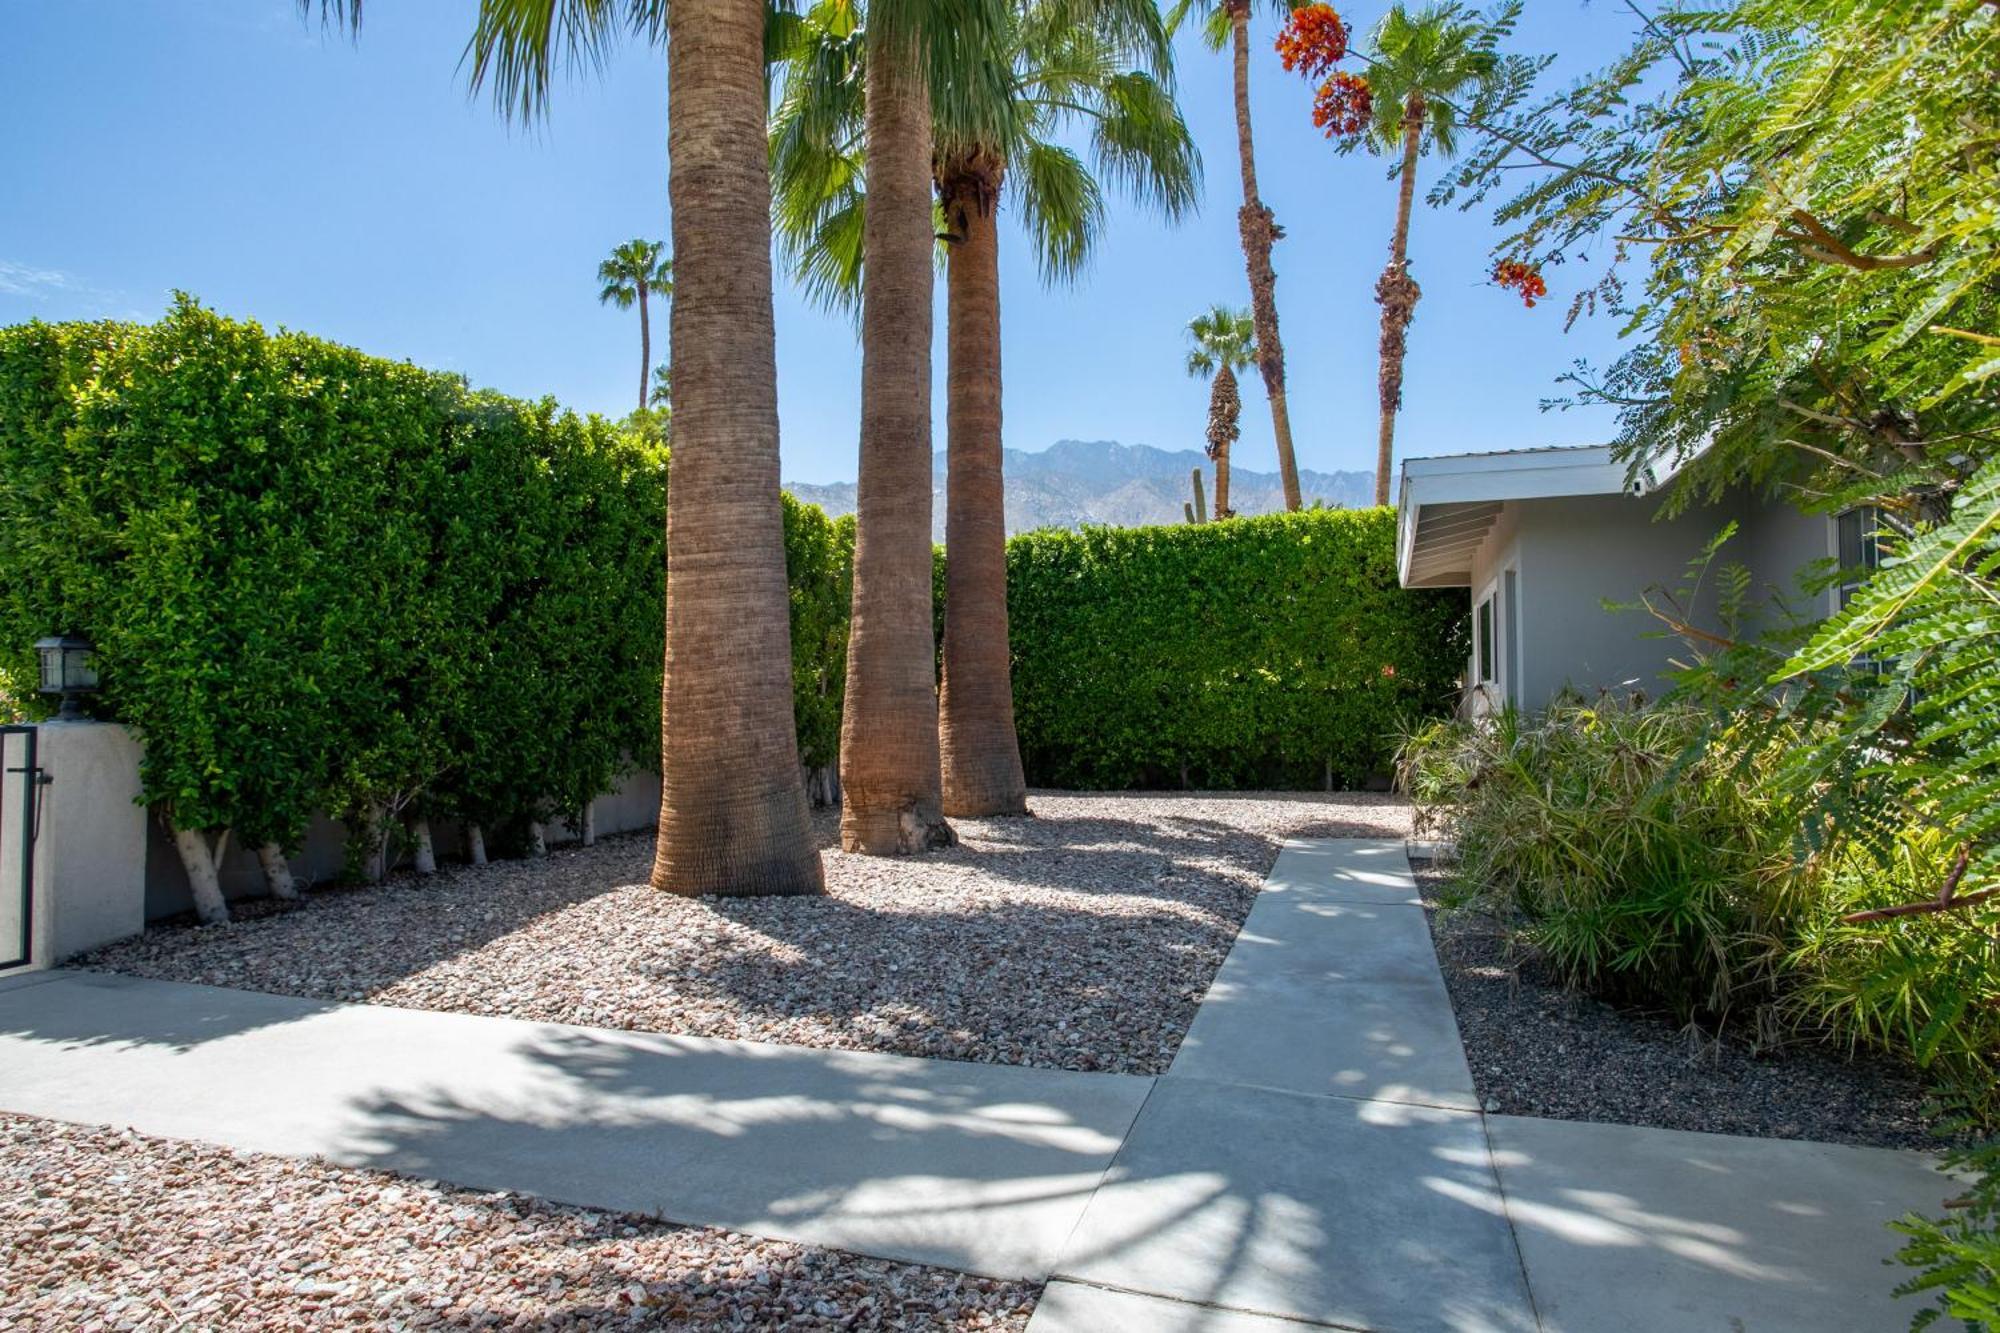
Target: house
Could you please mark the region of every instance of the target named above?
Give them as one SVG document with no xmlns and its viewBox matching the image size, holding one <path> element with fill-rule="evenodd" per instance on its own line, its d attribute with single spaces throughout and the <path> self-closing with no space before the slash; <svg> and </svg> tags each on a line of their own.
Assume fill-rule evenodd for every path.
<svg viewBox="0 0 2000 1333">
<path fill-rule="evenodd" d="M 1608 444 L 1406 459 L 1402 467 L 1398 521 L 1398 573 L 1402 587 L 1464 587 L 1471 593 L 1472 645 L 1463 708 L 1476 717 L 1508 703 L 1527 710 L 1543 706 L 1567 686 L 1589 694 L 1606 687 L 1660 693 L 1672 659 L 1687 650 L 1644 611 L 1606 610 L 1605 602 L 1632 603 L 1647 591 L 1672 590 L 1684 582 L 1688 566 L 1731 520 L 1738 528 L 1716 560 L 1747 567 L 1763 617 L 1777 617 L 1777 596 L 1791 616 L 1820 617 L 1834 610 L 1847 591 L 1839 586 L 1810 597 L 1800 592 L 1800 576 L 1817 568 L 1873 566 L 1873 515 L 1861 510 L 1836 517 L 1806 514 L 1780 501 L 1742 494 L 1665 519 L 1659 516 L 1666 476 L 1616 460 Z M 1711 578 L 1696 617 L 1715 609 Z"/>
</svg>

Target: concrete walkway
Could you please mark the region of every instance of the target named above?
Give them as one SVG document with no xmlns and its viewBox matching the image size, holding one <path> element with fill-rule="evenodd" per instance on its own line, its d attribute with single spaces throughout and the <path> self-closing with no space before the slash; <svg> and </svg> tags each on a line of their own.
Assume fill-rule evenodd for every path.
<svg viewBox="0 0 2000 1333">
<path fill-rule="evenodd" d="M 480 1188 L 502 1188 L 1008 1277 L 1052 1278 L 1032 1333 L 1296 1333 L 1303 1326 L 1402 1331 L 1897 1330 L 1912 1311 L 1891 1299 L 1889 1217 L 1935 1207 L 1951 1188 L 1920 1154 L 1481 1115 L 1401 842 L 1341 840 L 1288 844 L 1202 1005 L 1169 1075 L 1153 1080 L 631 1033 L 282 997 L 70 971 L 0 981 L 0 1109 L 401 1171 Z"/>
</svg>

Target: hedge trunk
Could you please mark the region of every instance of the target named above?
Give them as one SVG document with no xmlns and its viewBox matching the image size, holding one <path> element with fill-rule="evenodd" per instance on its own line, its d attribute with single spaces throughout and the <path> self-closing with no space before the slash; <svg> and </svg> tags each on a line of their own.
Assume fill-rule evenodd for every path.
<svg viewBox="0 0 2000 1333">
<path fill-rule="evenodd" d="M 1390 503 L 1395 418 L 1400 406 L 1407 331 L 1421 289 L 1408 274 L 1407 245 L 1425 104 L 1421 93 L 1413 92 L 1407 97 L 1402 124 L 1404 138 L 1397 214 L 1392 239 L 1390 260 L 1377 286 L 1377 300 L 1383 309 L 1379 353 L 1379 389 L 1380 415 L 1374 503 L 1379 506 Z"/>
<path fill-rule="evenodd" d="M 175 845 L 188 880 L 198 920 L 203 924 L 222 924 L 230 921 L 230 913 L 219 883 L 219 865 L 228 841 L 228 831 L 224 831 L 212 846 L 205 831 L 171 826 Z"/>
<path fill-rule="evenodd" d="M 670 199 L 677 288 L 670 315 L 670 358 L 675 367 L 676 399 L 668 513 L 661 807 L 652 884 L 683 895 L 822 893 L 823 874 L 801 781 L 793 716 L 789 616 L 780 495 L 762 0 L 714 0 L 668 10 Z"/>
<path fill-rule="evenodd" d="M 997 153 L 974 151 L 958 156 L 938 182 L 952 239 L 948 265 L 948 447 L 945 614 L 940 724 L 943 806 L 948 815 L 967 817 L 1027 814 L 1026 786 L 1014 722 L 1008 625 L 1001 401 L 1002 380 L 997 212 L 1004 167 Z"/>
<path fill-rule="evenodd" d="M 1250 287 L 1259 366 L 1270 407 L 1286 509 L 1295 512 L 1303 505 L 1286 396 L 1284 359 L 1275 303 L 1275 275 L 1271 261 L 1271 246 L 1284 234 L 1259 196 L 1255 170 L 1249 96 L 1248 0 L 1228 0 L 1233 42 L 1234 102 L 1243 197 L 1239 218 L 1239 233 Z"/>
<path fill-rule="evenodd" d="M 931 368 L 934 223 L 928 93 L 913 49 L 871 43 L 866 73 L 865 116 L 867 190 L 864 207 L 862 412 L 852 613 L 840 754 L 843 849 L 870 854 L 905 854 L 950 844 L 955 840 L 942 812 L 932 581 Z"/>
</svg>

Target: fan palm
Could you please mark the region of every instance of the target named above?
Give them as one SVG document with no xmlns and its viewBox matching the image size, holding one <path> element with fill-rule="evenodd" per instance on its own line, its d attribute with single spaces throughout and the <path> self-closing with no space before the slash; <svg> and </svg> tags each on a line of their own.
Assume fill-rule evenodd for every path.
<svg viewBox="0 0 2000 1333">
<path fill-rule="evenodd" d="M 1249 312 L 1218 305 L 1191 321 L 1187 329 L 1190 346 L 1185 363 L 1190 377 L 1211 377 L 1211 397 L 1206 434 L 1208 455 L 1215 463 L 1214 517 L 1219 520 L 1233 516 L 1229 504 L 1230 448 L 1239 435 L 1240 401 L 1236 372 L 1255 363 L 1254 322 Z"/>
<path fill-rule="evenodd" d="M 597 0 L 481 0 L 467 55 L 474 87 L 489 86 L 502 110 L 527 119 L 545 110 L 557 64 L 595 64 L 625 35 L 668 45 L 670 196 L 679 292 L 671 313 L 670 342 L 679 387 L 667 537 L 668 560 L 661 813 L 652 883 L 681 894 L 817 893 L 824 885 L 804 791 L 794 726 L 780 492 L 766 124 L 765 0 L 703 0 L 701 4 L 638 0 L 616 7 Z M 322 12 L 352 27 L 360 23 L 361 0 L 318 0 Z"/>
<path fill-rule="evenodd" d="M 1400 153 L 1398 205 L 1387 266 L 1377 284 L 1377 300 L 1382 308 L 1379 377 L 1380 412 L 1375 504 L 1389 503 L 1395 417 L 1400 406 L 1407 330 L 1421 291 L 1409 272 L 1407 249 L 1418 159 L 1427 150 L 1449 157 L 1455 152 L 1460 105 L 1500 73 L 1499 41 L 1512 27 L 1519 4 L 1509 5 L 1487 20 L 1454 2 L 1411 11 L 1398 3 L 1383 15 L 1369 35 L 1367 85 L 1372 96 L 1372 118 L 1366 130 L 1343 146 L 1361 145 L 1378 154 Z"/>
<path fill-rule="evenodd" d="M 639 313 L 642 347 L 639 408 L 648 407 L 649 380 L 652 370 L 650 343 L 649 296 L 672 297 L 672 259 L 666 258 L 661 243 L 636 238 L 614 248 L 609 257 L 598 266 L 598 277 L 602 285 L 599 296 L 600 302 L 614 305 L 620 309 L 630 309 L 636 304 Z"/>
<path fill-rule="evenodd" d="M 1026 793 L 1013 716 L 1006 594 L 997 215 L 1010 179 L 1045 279 L 1066 280 L 1081 270 L 1103 228 L 1103 191 L 1085 158 L 1059 139 L 1081 129 L 1097 171 L 1173 217 L 1194 207 L 1199 160 L 1170 94 L 1171 67 L 1166 28 L 1150 0 L 1016 0 L 998 15 L 992 47 L 961 46 L 955 60 L 936 62 L 931 171 L 947 258 L 947 584 L 942 703 L 938 720 L 944 810 L 960 817 L 1026 813 Z M 809 289 L 828 303 L 847 303 L 866 278 L 854 222 L 870 203 L 866 162 L 874 141 L 856 133 L 855 85 L 869 47 L 825 4 L 810 12 L 789 57 L 772 139 L 781 242 Z"/>
<path fill-rule="evenodd" d="M 1235 121 L 1243 203 L 1239 211 L 1239 236 L 1246 266 L 1254 323 L 1258 362 L 1272 418 L 1281 482 L 1287 511 L 1300 509 L 1302 501 L 1287 398 L 1284 355 L 1275 300 L 1275 273 L 1271 258 L 1272 247 L 1284 234 L 1258 191 L 1250 110 L 1248 30 L 1253 0 L 1198 0 L 1207 16 L 1206 33 L 1211 49 L 1231 48 Z M 1176 27 L 1197 0 L 1177 0 L 1170 17 Z M 1291 0 L 1272 0 L 1271 8 L 1280 13 L 1290 13 Z"/>
</svg>

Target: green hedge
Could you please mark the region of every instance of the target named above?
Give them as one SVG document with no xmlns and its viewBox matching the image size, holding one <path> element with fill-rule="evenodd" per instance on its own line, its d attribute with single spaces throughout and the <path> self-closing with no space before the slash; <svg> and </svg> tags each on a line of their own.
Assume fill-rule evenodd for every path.
<svg viewBox="0 0 2000 1333">
<path fill-rule="evenodd" d="M 1448 711 L 1467 655 L 1465 597 L 1458 592 L 1401 590 L 1395 572 L 1395 518 L 1388 509 L 1311 511 L 1198 525 L 1036 532 L 1009 544 L 1009 603 L 1019 735 L 1031 783 L 1067 787 L 1189 786 L 1219 788 L 1352 786 L 1389 769 L 1397 729 L 1415 717 Z"/>
<path fill-rule="evenodd" d="M 316 810 L 332 810 L 367 828 L 397 814 L 465 818 L 494 830 L 569 815 L 658 754 L 667 454 L 655 422 L 621 425 L 468 388 L 463 381 L 290 332 L 222 318 L 183 296 L 156 325 L 33 323 L 0 331 L 0 697 L 21 697 L 34 674 L 31 641 L 58 630 L 87 633 L 99 646 L 106 712 L 137 727 L 146 741 L 145 793 L 175 825 L 293 846 Z M 1031 534 L 1009 544 L 1020 738 L 1033 781 L 1056 786 L 1317 786 L 1356 783 L 1385 767 L 1390 737 L 1408 716 L 1444 708 L 1465 653 L 1462 596 L 1397 590 L 1388 512 L 1317 512 L 1201 526 Z M 855 526 L 786 498 L 785 524 L 800 757 L 810 769 L 837 762 Z"/>
</svg>

